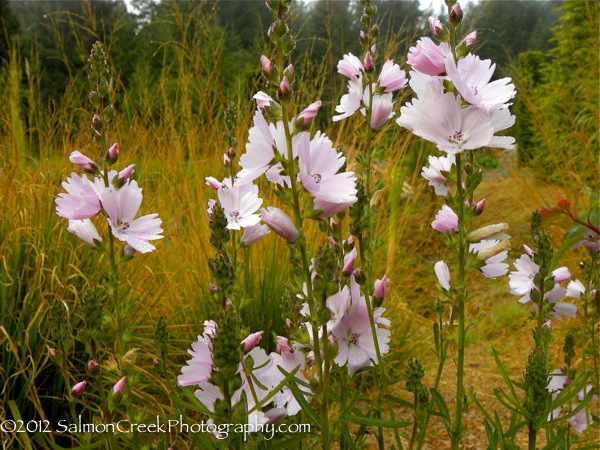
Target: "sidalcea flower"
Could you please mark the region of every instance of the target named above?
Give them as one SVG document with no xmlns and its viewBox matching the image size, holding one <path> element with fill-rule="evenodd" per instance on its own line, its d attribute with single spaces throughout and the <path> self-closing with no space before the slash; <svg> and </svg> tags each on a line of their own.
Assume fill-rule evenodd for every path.
<svg viewBox="0 0 600 450">
<path fill-rule="evenodd" d="M 113 386 L 112 390 L 112 394 L 115 395 L 117 394 L 122 395 L 124 391 L 126 380 L 126 376 L 124 376 Z"/>
<path fill-rule="evenodd" d="M 277 95 L 280 100 L 286 100 L 290 98 L 291 94 L 291 87 L 289 82 L 287 76 L 284 76 L 279 86 L 279 88 L 277 92 Z"/>
<path fill-rule="evenodd" d="M 118 180 L 123 184 L 129 180 L 134 171 L 135 165 L 136 164 L 131 164 L 122 170 L 117 174 Z"/>
<path fill-rule="evenodd" d="M 109 148 L 107 152 L 106 157 L 107 162 L 112 163 L 116 162 L 119 154 L 118 143 L 113 143 Z"/>
<path fill-rule="evenodd" d="M 340 100 L 340 104 L 336 106 L 335 111 L 340 114 L 332 117 L 333 122 L 342 120 L 351 116 L 360 108 L 363 95 L 362 77 L 357 78 L 353 78 L 348 81 L 348 93 L 343 95 Z"/>
<path fill-rule="evenodd" d="M 427 75 L 436 76 L 444 75 L 446 71 L 444 60 L 444 54 L 441 47 L 437 45 L 428 37 L 424 37 L 418 40 L 416 46 L 409 48 L 408 63 L 417 71 Z"/>
<path fill-rule="evenodd" d="M 232 185 L 230 179 L 225 179 L 222 184 L 222 188 L 217 193 L 220 203 L 224 210 L 227 220 L 227 229 L 237 230 L 256 225 L 260 222 L 260 216 L 256 213 L 264 201 L 258 197 L 258 187 L 250 182 L 236 182 Z"/>
<path fill-rule="evenodd" d="M 596 233 L 595 231 L 588 228 L 585 228 L 582 233 L 584 239 L 571 247 L 572 248 L 578 248 L 582 246 L 586 248 L 590 254 L 594 255 L 600 252 L 600 234 Z"/>
<path fill-rule="evenodd" d="M 434 266 L 434 270 L 438 279 L 440 286 L 445 290 L 450 290 L 450 275 L 449 270 L 447 264 L 443 261 L 438 261 Z"/>
<path fill-rule="evenodd" d="M 273 387 L 277 386 L 286 377 L 277 367 L 281 367 L 285 372 L 289 373 L 298 367 L 301 368 L 296 372 L 295 377 L 298 381 L 297 385 L 303 395 L 306 402 L 310 402 L 312 398 L 312 393 L 307 386 L 308 380 L 304 375 L 302 370 L 306 365 L 306 361 L 304 353 L 300 351 L 282 352 L 282 354 L 272 353 L 269 356 L 272 363 L 270 370 L 266 371 L 263 370 L 264 378 L 270 380 Z M 285 408 L 287 415 L 292 416 L 300 412 L 302 408 L 289 387 L 286 386 L 273 397 L 275 407 Z"/>
<path fill-rule="evenodd" d="M 302 146 L 298 150 L 299 170 L 299 176 L 303 186 L 315 199 L 314 208 L 323 211 L 322 217 L 329 217 L 347 208 L 357 200 L 355 183 L 356 179 L 353 172 L 344 172 L 338 173 L 343 166 L 346 158 L 334 149 L 332 142 L 328 137 L 318 131 L 308 147 Z"/>
<path fill-rule="evenodd" d="M 72 389 L 73 394 L 78 395 L 80 395 L 84 390 L 87 384 L 87 383 L 85 380 L 74 385 Z"/>
<path fill-rule="evenodd" d="M 338 62 L 337 69 L 340 74 L 350 79 L 353 79 L 361 76 L 364 68 L 360 60 L 355 56 L 351 53 L 343 55 L 343 59 Z"/>
<path fill-rule="evenodd" d="M 101 197 L 102 205 L 108 216 L 107 220 L 115 237 L 120 240 L 127 243 L 137 251 L 141 253 L 146 253 L 155 250 L 155 247 L 148 241 L 162 238 L 161 219 L 159 219 L 157 214 L 151 214 L 136 218 L 135 217 L 140 207 L 142 199 L 142 189 L 138 187 L 136 180 L 130 180 L 123 187 L 117 190 L 111 189 L 106 189 L 102 192 Z"/>
<path fill-rule="evenodd" d="M 570 272 L 568 268 L 563 266 L 552 271 L 552 275 L 554 278 L 555 283 L 561 283 L 569 280 L 571 276 Z"/>
<path fill-rule="evenodd" d="M 266 75 L 270 74 L 271 70 L 271 63 L 269 59 L 264 55 L 261 55 L 260 59 L 261 63 L 261 67 L 263 71 Z"/>
<path fill-rule="evenodd" d="M 87 370 L 89 371 L 93 371 L 97 369 L 99 365 L 93 360 L 89 360 L 87 364 Z"/>
<path fill-rule="evenodd" d="M 263 109 L 270 106 L 274 101 L 269 95 L 262 91 L 258 91 L 253 97 L 257 102 L 257 104 L 258 108 Z"/>
<path fill-rule="evenodd" d="M 186 366 L 182 367 L 181 374 L 177 378 L 179 386 L 186 386 L 197 385 L 209 379 L 212 369 L 213 364 L 212 355 L 212 344 L 209 337 L 211 335 L 206 333 L 206 326 L 204 335 L 198 336 L 198 340 L 191 345 L 192 349 L 187 351 L 193 358 L 188 360 Z M 212 332 L 214 336 L 214 328 Z"/>
<path fill-rule="evenodd" d="M 434 187 L 436 195 L 446 196 L 451 188 L 451 184 L 447 182 L 446 176 L 441 172 L 445 172 L 449 173 L 455 163 L 455 155 L 449 154 L 448 156 L 444 157 L 429 156 L 428 160 L 429 162 L 429 167 L 423 167 L 421 175 L 430 182 L 427 184 Z"/>
<path fill-rule="evenodd" d="M 346 276 L 350 276 L 352 273 L 357 255 L 356 247 L 355 249 L 354 247 L 351 251 L 344 256 L 344 264 L 342 269 L 342 273 Z"/>
<path fill-rule="evenodd" d="M 212 177 L 206 177 L 205 180 L 205 184 L 210 187 L 214 190 L 217 191 L 222 188 L 222 183 L 217 180 L 216 178 Z"/>
<path fill-rule="evenodd" d="M 382 299 L 386 297 L 387 291 L 387 283 L 391 280 L 385 275 L 380 279 L 376 280 L 374 283 L 374 292 L 373 297 Z"/>
<path fill-rule="evenodd" d="M 276 339 L 277 337 L 276 351 L 281 354 L 286 353 L 291 353 L 291 348 L 289 345 L 289 343 L 287 338 L 282 336 L 277 336 Z"/>
<path fill-rule="evenodd" d="M 336 338 L 338 345 L 338 352 L 334 360 L 339 366 L 343 366 L 347 364 L 347 369 L 350 376 L 354 375 L 358 370 L 371 365 L 371 360 L 377 360 L 377 356 L 370 324 L 367 307 L 363 297 L 360 299 L 353 298 L 352 304 L 345 315 L 339 320 L 332 330 L 332 335 Z M 376 336 L 378 341 L 381 354 L 386 354 L 389 350 L 390 330 L 376 326 Z"/>
<path fill-rule="evenodd" d="M 577 306 L 570 303 L 560 302 L 565 297 L 566 289 L 558 284 L 555 284 L 554 288 L 544 295 L 544 300 L 548 302 L 552 305 L 552 310 L 550 314 L 552 318 L 559 321 L 563 321 L 563 316 L 570 318 L 576 318 Z"/>
<path fill-rule="evenodd" d="M 540 268 L 536 263 L 534 263 L 530 256 L 523 254 L 519 259 L 514 262 L 514 266 L 516 270 L 509 274 L 509 279 L 510 293 L 522 297 L 519 301 L 521 303 L 525 303 L 529 301 L 529 294 L 535 287 L 534 279 Z"/>
<path fill-rule="evenodd" d="M 88 157 L 84 155 L 78 151 L 73 151 L 69 157 L 70 162 L 76 165 L 81 169 L 88 173 L 93 174 L 98 171 L 98 167 L 96 163 Z"/>
<path fill-rule="evenodd" d="M 240 240 L 243 246 L 248 247 L 253 243 L 259 240 L 270 232 L 267 226 L 263 224 L 258 224 L 248 227 L 246 227 L 242 236 Z"/>
<path fill-rule="evenodd" d="M 477 203 L 476 204 L 474 208 L 474 211 L 480 214 L 484 211 L 486 202 L 486 199 L 483 199 Z"/>
<path fill-rule="evenodd" d="M 306 108 L 297 116 L 297 120 L 301 120 L 303 125 L 307 126 L 311 124 L 313 120 L 317 115 L 319 109 L 321 105 L 321 101 L 319 100 L 309 105 L 307 108 Z"/>
<path fill-rule="evenodd" d="M 57 216 L 73 220 L 79 220 L 88 219 L 98 214 L 101 208 L 100 200 L 96 191 L 92 183 L 85 175 L 80 176 L 73 172 L 69 178 L 61 184 L 67 193 L 60 193 L 55 200 Z"/>
<path fill-rule="evenodd" d="M 243 347 L 243 352 L 246 353 L 253 349 L 260 341 L 261 340 L 264 333 L 264 331 L 258 331 L 260 332 L 253 333 L 249 335 L 244 339 L 241 342 L 241 343 Z"/>
<path fill-rule="evenodd" d="M 450 80 L 464 99 L 471 104 L 486 111 L 504 109 L 510 105 L 509 101 L 516 95 L 516 90 L 509 77 L 490 82 L 495 69 L 495 64 L 490 60 L 481 60 L 477 55 L 469 54 L 464 58 L 460 59 L 457 65 L 452 57 L 445 58 L 445 65 L 446 71 Z"/>
<path fill-rule="evenodd" d="M 260 217 L 267 226 L 268 227 L 277 234 L 287 240 L 293 242 L 299 237 L 299 233 L 290 217 L 280 209 L 275 207 L 269 207 L 267 208 L 261 208 Z"/>
<path fill-rule="evenodd" d="M 392 111 L 393 106 L 393 102 L 391 100 L 391 94 L 385 94 L 381 96 L 379 95 L 374 95 L 372 107 L 371 118 L 370 124 L 371 128 L 377 130 L 381 129 L 387 120 L 396 114 Z"/>
<path fill-rule="evenodd" d="M 439 33 L 443 30 L 443 26 L 440 20 L 434 17 L 430 16 L 428 19 L 429 26 L 431 31 L 434 36 L 438 36 Z"/>
<path fill-rule="evenodd" d="M 458 217 L 454 211 L 449 207 L 447 205 L 443 205 L 440 211 L 436 214 L 435 219 L 431 224 L 432 228 L 437 231 L 442 232 L 454 231 L 458 231 Z"/>
<path fill-rule="evenodd" d="M 485 264 L 479 269 L 485 277 L 496 279 L 497 277 L 506 275 L 509 269 L 509 265 L 504 262 L 508 256 L 508 251 L 505 250 L 500 252 L 495 255 L 490 257 L 485 260 Z"/>
<path fill-rule="evenodd" d="M 89 218 L 82 220 L 69 220 L 67 231 L 68 231 L 92 246 L 95 247 L 97 243 L 101 242 L 102 240 L 98 233 L 96 228 Z"/>
<path fill-rule="evenodd" d="M 378 80 L 378 84 L 383 88 L 385 93 L 391 93 L 403 88 L 407 85 L 408 82 L 405 71 L 400 69 L 399 65 L 394 63 L 392 60 L 387 60 L 382 67 Z"/>
<path fill-rule="evenodd" d="M 370 51 L 367 51 L 365 58 L 364 66 L 364 70 L 367 72 L 371 72 L 373 70 L 374 66 L 373 60 Z"/>
<path fill-rule="evenodd" d="M 468 47 L 472 46 L 476 41 L 477 37 L 477 31 L 473 31 L 467 35 L 459 45 L 461 45 L 463 42 Z"/>
<path fill-rule="evenodd" d="M 576 432 L 582 433 L 588 428 L 588 422 L 590 425 L 593 421 L 591 412 L 586 408 L 584 407 L 577 413 L 566 420 Z M 579 405 L 572 405 L 572 411 L 576 409 Z"/>
<path fill-rule="evenodd" d="M 568 283 L 567 288 L 566 296 L 573 298 L 577 298 L 575 299 L 581 298 L 581 295 L 585 293 L 586 289 L 582 282 L 579 280 L 573 280 Z"/>
</svg>

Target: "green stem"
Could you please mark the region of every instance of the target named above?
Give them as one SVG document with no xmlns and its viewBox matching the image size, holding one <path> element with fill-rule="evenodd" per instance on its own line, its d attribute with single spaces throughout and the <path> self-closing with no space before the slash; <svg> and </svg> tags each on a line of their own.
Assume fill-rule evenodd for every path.
<svg viewBox="0 0 600 450">
<path fill-rule="evenodd" d="M 418 425 L 416 417 L 417 416 L 418 400 L 417 390 L 415 386 L 414 399 L 414 405 L 415 417 L 414 421 L 413 428 L 409 445 L 409 450 L 413 450 L 415 442 L 418 432 Z"/>
<path fill-rule="evenodd" d="M 531 450 L 536 450 L 536 443 L 537 433 L 534 426 L 533 422 L 530 422 L 528 428 L 529 432 L 529 436 L 528 449 Z"/>
<path fill-rule="evenodd" d="M 58 343 L 61 360 L 60 368 L 63 376 L 67 398 L 69 403 L 69 407 L 73 423 L 77 423 L 77 417 L 72 396 L 72 389 L 69 378 L 68 371 L 66 365 L 66 356 L 62 339 Z"/>
<path fill-rule="evenodd" d="M 106 397 L 104 389 L 102 379 L 101 372 L 98 367 L 94 370 L 96 372 L 94 377 L 96 384 L 96 388 L 99 394 L 101 403 L 100 404 L 100 410 L 102 411 L 103 417 L 104 422 L 107 423 L 111 421 L 109 412 L 107 408 L 106 401 Z M 107 442 L 107 447 L 110 449 L 115 449 L 117 448 L 114 435 L 111 430 L 107 434 L 109 438 L 105 438 Z M 96 362 L 98 362 L 96 344 L 92 338 L 90 341 L 90 351 L 91 359 Z"/>
</svg>

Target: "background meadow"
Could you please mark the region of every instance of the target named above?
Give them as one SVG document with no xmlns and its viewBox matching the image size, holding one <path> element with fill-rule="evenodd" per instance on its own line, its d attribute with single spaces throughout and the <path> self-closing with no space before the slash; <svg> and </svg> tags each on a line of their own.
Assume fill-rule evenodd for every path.
<svg viewBox="0 0 600 450">
<path fill-rule="evenodd" d="M 47 316 L 51 300 L 60 299 L 68 306 L 70 327 L 76 331 L 81 319 L 76 312 L 87 286 L 109 272 L 109 261 L 66 231 L 66 222 L 56 216 L 54 200 L 64 179 L 72 170 L 67 157 L 75 148 L 86 153 L 90 135 L 85 62 L 93 41 L 104 42 L 115 83 L 111 90 L 118 115 L 111 128 L 111 139 L 119 143 L 122 166 L 134 163 L 146 198 L 141 213 L 159 212 L 165 232 L 157 252 L 138 256 L 125 267 L 124 290 L 134 306 L 123 314 L 129 325 L 129 346 L 139 348 L 133 392 L 139 420 L 178 416 L 182 409 L 194 418 L 192 389 L 176 388 L 175 378 L 185 361 L 188 345 L 201 331 L 203 321 L 216 315 L 209 297 L 207 198 L 213 193 L 204 183 L 205 176 L 223 177 L 222 153 L 228 149 L 221 118 L 228 101 L 238 106 L 237 152 L 242 153 L 254 108 L 253 93 L 263 88 L 258 57 L 265 51 L 269 12 L 263 2 L 151 1 L 131 0 L 136 9 L 129 13 L 122 1 L 0 1 L 0 205 L 0 418 L 55 419 L 65 417 L 62 381 L 49 353 Z M 568 197 L 575 211 L 587 210 L 589 194 L 598 189 L 598 54 L 598 3 L 583 1 L 511 1 L 483 2 L 465 7 L 472 28 L 478 29 L 478 54 L 496 60 L 501 74 L 513 77 L 518 93 L 513 109 L 518 121 L 511 131 L 518 141 L 514 152 L 490 151 L 478 153 L 476 163 L 488 169 L 479 193 L 487 199 L 489 223 L 508 222 L 513 240 L 512 261 L 521 253 L 521 244 L 528 240 L 530 211 Z M 419 173 L 435 148 L 391 123 L 389 132 L 380 134 L 375 172 L 387 185 L 376 200 L 378 233 L 384 239 L 375 256 L 392 281 L 386 307 L 393 322 L 391 351 L 386 357 L 394 393 L 403 396 L 403 362 L 415 353 L 423 355 L 427 372 L 428 341 L 431 325 L 430 304 L 437 293 L 433 269 L 444 243 L 429 225 L 439 205 Z M 337 61 L 348 51 L 358 52 L 359 2 L 319 0 L 296 4 L 292 16 L 297 40 L 295 69 L 305 89 L 293 101 L 300 106 L 322 99 L 317 125 L 352 158 L 359 147 L 356 118 L 333 125 L 331 116 L 345 85 L 336 72 Z M 525 360 L 530 334 L 523 329 L 528 312 L 508 292 L 508 285 L 474 276 L 468 308 L 481 318 L 468 336 L 467 371 L 481 402 L 494 405 L 492 389 L 502 383 L 489 350 L 493 344 L 519 377 L 518 361 Z M 246 250 L 243 282 L 246 299 L 239 309 L 248 332 L 264 329 L 267 336 L 282 330 L 282 286 L 288 270 L 288 249 L 273 233 Z M 380 58 L 391 57 L 402 64 L 409 47 L 426 25 L 429 12 L 420 10 L 418 1 L 379 1 Z M 0 441 L 18 449 L 85 444 L 86 438 L 24 433 L 1 436 Z M 149 446 L 183 448 L 196 446 L 191 435 L 146 436 Z M 153 338 L 155 320 L 163 314 L 170 334 L 165 366 Z M 469 446 L 485 449 L 480 412 L 468 410 Z M 85 372 L 84 350 L 75 342 L 68 365 L 72 375 Z M 442 425 L 433 420 L 429 448 L 444 448 Z M 557 243 L 571 225 L 565 217 L 549 225 Z M 564 264 L 574 268 L 580 254 L 571 251 Z M 266 197 L 265 204 L 277 204 L 277 199 Z M 97 401 L 92 393 L 84 401 Z M 444 373 L 455 370 L 451 362 Z M 411 413 L 398 409 L 400 417 Z"/>
</svg>

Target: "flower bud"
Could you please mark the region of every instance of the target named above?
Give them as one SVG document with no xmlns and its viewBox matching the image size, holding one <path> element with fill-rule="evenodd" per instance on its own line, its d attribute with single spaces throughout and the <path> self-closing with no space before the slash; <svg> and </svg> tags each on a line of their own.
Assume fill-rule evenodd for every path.
<svg viewBox="0 0 600 450">
<path fill-rule="evenodd" d="M 556 269 L 552 272 L 554 279 L 555 284 L 556 283 L 561 283 L 569 280 L 571 276 L 571 275 L 568 268 L 566 267 L 561 267 Z"/>
<path fill-rule="evenodd" d="M 217 191 L 222 188 L 222 183 L 213 177 L 206 177 L 205 180 L 206 184 L 214 190 Z"/>
<path fill-rule="evenodd" d="M 481 261 L 485 261 L 490 258 L 510 248 L 510 240 L 500 240 L 498 243 L 490 247 L 484 248 L 477 252 L 477 259 Z"/>
<path fill-rule="evenodd" d="M 485 207 L 486 199 L 483 199 L 477 203 L 476 204 L 474 208 L 474 210 L 479 216 L 482 212 L 483 213 Z"/>
<path fill-rule="evenodd" d="M 117 177 L 119 181 L 123 184 L 127 182 L 130 178 L 134 171 L 135 165 L 136 164 L 131 164 L 121 171 L 119 172 Z"/>
<path fill-rule="evenodd" d="M 85 380 L 74 385 L 72 389 L 72 393 L 76 395 L 80 395 L 84 390 L 87 384 L 87 383 Z"/>
<path fill-rule="evenodd" d="M 281 354 L 287 354 L 291 353 L 291 347 L 289 346 L 289 342 L 287 338 L 281 336 L 277 336 L 276 352 L 280 353 Z"/>
<path fill-rule="evenodd" d="M 106 156 L 106 160 L 108 164 L 113 164 L 117 161 L 119 152 L 117 143 L 114 143 L 114 144 L 110 146 L 107 152 Z"/>
<path fill-rule="evenodd" d="M 51 346 L 48 350 L 48 352 L 52 357 L 56 356 L 56 349 L 52 347 Z"/>
<path fill-rule="evenodd" d="M 455 3 L 451 10 L 449 17 L 450 23 L 454 24 L 455 25 L 459 24 L 462 20 L 463 16 L 463 13 L 459 2 Z"/>
<path fill-rule="evenodd" d="M 203 324 L 204 328 L 203 334 L 209 337 L 214 337 L 215 333 L 217 329 L 217 323 L 213 320 L 205 320 Z"/>
<path fill-rule="evenodd" d="M 299 237 L 299 233 L 290 217 L 280 209 L 275 207 L 269 207 L 266 209 L 261 207 L 261 218 L 266 225 L 273 231 L 288 241 L 293 242 Z"/>
<path fill-rule="evenodd" d="M 99 169 L 96 163 L 88 157 L 84 155 L 78 151 L 73 151 L 69 157 L 70 162 L 76 165 L 81 169 L 90 174 L 95 174 L 99 173 Z"/>
<path fill-rule="evenodd" d="M 100 116 L 96 114 L 94 114 L 91 120 L 91 125 L 92 129 L 93 129 L 99 133 L 102 131 L 103 127 L 103 122 Z"/>
<path fill-rule="evenodd" d="M 364 63 L 364 67 L 366 71 L 367 72 L 371 72 L 374 70 L 374 66 L 372 58 L 370 51 L 369 50 L 366 54 Z"/>
<path fill-rule="evenodd" d="M 135 365 L 137 358 L 137 354 L 138 348 L 133 348 L 129 350 L 122 356 L 121 361 L 122 368 L 123 367 L 127 367 Z"/>
<path fill-rule="evenodd" d="M 262 91 L 259 91 L 252 97 L 257 101 L 257 105 L 259 109 L 265 109 L 270 107 L 274 102 L 274 101 L 269 95 Z"/>
<path fill-rule="evenodd" d="M 357 255 L 357 253 L 356 248 L 353 248 L 349 253 L 344 256 L 344 265 L 342 269 L 342 274 L 346 276 L 350 276 L 352 274 Z"/>
<path fill-rule="evenodd" d="M 376 280 L 374 284 L 374 292 L 373 296 L 376 298 L 381 298 L 381 299 L 385 298 L 385 297 L 387 293 L 387 283 L 391 280 L 384 275 L 380 280 Z"/>
<path fill-rule="evenodd" d="M 360 268 L 354 269 L 353 274 L 353 275 L 357 284 L 362 285 L 366 282 L 366 276 L 364 273 Z"/>
<path fill-rule="evenodd" d="M 258 331 L 260 332 L 253 333 L 251 334 L 241 341 L 241 343 L 243 347 L 243 352 L 246 353 L 253 349 L 260 341 L 261 340 L 264 333 L 264 331 Z"/>
<path fill-rule="evenodd" d="M 360 33 L 359 38 L 361 45 L 365 46 L 365 35 L 364 31 L 361 30 Z"/>
<path fill-rule="evenodd" d="M 499 223 L 480 228 L 471 232 L 467 237 L 470 242 L 478 242 L 482 240 L 492 238 L 496 235 L 503 233 L 509 229 L 508 224 L 504 223 Z"/>
<path fill-rule="evenodd" d="M 277 95 L 280 100 L 284 102 L 286 102 L 290 100 L 291 96 L 291 87 L 286 76 L 284 76 L 282 80 L 278 89 Z"/>
<path fill-rule="evenodd" d="M 223 157 L 223 163 L 226 168 L 229 167 L 229 166 L 231 162 L 229 157 L 226 152 L 225 154 L 224 152 Z"/>
<path fill-rule="evenodd" d="M 124 252 L 125 256 L 131 257 L 137 252 L 133 247 L 128 244 L 124 247 Z"/>
<path fill-rule="evenodd" d="M 89 360 L 87 364 L 87 369 L 90 373 L 91 372 L 97 369 L 100 366 L 93 360 Z"/>
<path fill-rule="evenodd" d="M 330 247 L 335 248 L 337 245 L 337 243 L 333 237 L 329 236 L 327 238 L 327 242 L 332 246 Z"/>
<path fill-rule="evenodd" d="M 261 55 L 260 59 L 261 63 L 261 67 L 263 72 L 267 77 L 271 72 L 272 67 L 270 61 L 265 55 Z"/>
<path fill-rule="evenodd" d="M 431 16 L 428 19 L 430 29 L 433 35 L 437 37 L 439 33 L 443 30 L 443 26 L 440 20 Z"/>
<path fill-rule="evenodd" d="M 467 47 L 469 47 L 473 45 L 476 41 L 477 37 L 477 31 L 473 31 L 467 35 L 464 40 L 465 43 Z"/>
<path fill-rule="evenodd" d="M 450 290 L 450 275 L 449 270 L 447 264 L 443 261 L 438 261 L 434 266 L 434 270 L 438 279 L 440 286 L 445 290 Z"/>
<path fill-rule="evenodd" d="M 294 73 L 294 68 L 292 64 L 289 64 L 284 70 L 284 76 L 290 77 L 291 79 Z"/>
<path fill-rule="evenodd" d="M 548 320 L 541 326 L 545 328 L 550 332 L 552 331 L 552 321 L 550 320 Z"/>
<path fill-rule="evenodd" d="M 372 106 L 373 109 L 371 114 L 371 118 L 370 125 L 372 129 L 377 130 L 381 129 L 387 120 L 389 119 L 392 112 L 393 102 L 382 96 L 377 97 L 379 98 L 374 99 Z"/>
<path fill-rule="evenodd" d="M 527 245 L 523 245 L 525 253 L 530 257 L 533 257 L 534 253 L 532 249 L 528 246 Z"/>
<path fill-rule="evenodd" d="M 124 391 L 126 380 L 126 376 L 124 376 L 113 386 L 112 390 L 112 394 L 114 395 L 118 394 L 122 395 Z"/>
<path fill-rule="evenodd" d="M 306 108 L 298 115 L 296 120 L 300 122 L 304 126 L 309 126 L 317 115 L 319 109 L 321 105 L 321 101 L 319 100 L 309 105 L 307 108 Z"/>
<path fill-rule="evenodd" d="M 230 147 L 227 153 L 230 158 L 230 159 L 234 159 L 237 155 L 237 154 L 234 148 Z"/>
</svg>

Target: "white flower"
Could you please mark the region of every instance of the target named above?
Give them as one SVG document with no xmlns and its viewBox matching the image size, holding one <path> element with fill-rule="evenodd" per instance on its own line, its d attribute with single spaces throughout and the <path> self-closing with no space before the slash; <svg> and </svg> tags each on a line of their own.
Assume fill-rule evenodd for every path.
<svg viewBox="0 0 600 450">
<path fill-rule="evenodd" d="M 256 225 L 260 222 L 260 216 L 256 212 L 262 204 L 263 200 L 258 197 L 258 187 L 252 183 L 235 182 L 232 187 L 230 179 L 224 179 L 222 188 L 218 192 L 218 197 L 228 222 L 227 227 L 229 229 L 237 230 Z"/>
<path fill-rule="evenodd" d="M 443 261 L 438 261 L 434 266 L 434 270 L 435 272 L 441 287 L 446 290 L 450 290 L 450 275 L 449 270 L 447 264 Z"/>
<path fill-rule="evenodd" d="M 98 233 L 96 228 L 89 218 L 82 220 L 69 220 L 67 230 L 81 239 L 92 246 L 96 246 L 96 241 L 101 242 L 102 240 Z"/>
<path fill-rule="evenodd" d="M 521 303 L 525 303 L 530 300 L 529 293 L 535 288 L 534 279 L 540 268 L 532 260 L 528 255 L 524 254 L 518 259 L 514 263 L 516 271 L 509 273 L 509 279 L 510 293 L 514 295 L 523 296 L 519 301 Z"/>
<path fill-rule="evenodd" d="M 450 153 L 447 157 L 442 156 L 442 157 L 429 156 L 428 160 L 429 162 L 429 167 L 423 167 L 421 175 L 430 182 L 427 184 L 434 187 L 436 195 L 445 196 L 447 195 L 452 185 L 446 182 L 446 178 L 441 172 L 450 172 L 452 167 L 455 163 L 455 156 Z"/>
</svg>

